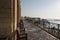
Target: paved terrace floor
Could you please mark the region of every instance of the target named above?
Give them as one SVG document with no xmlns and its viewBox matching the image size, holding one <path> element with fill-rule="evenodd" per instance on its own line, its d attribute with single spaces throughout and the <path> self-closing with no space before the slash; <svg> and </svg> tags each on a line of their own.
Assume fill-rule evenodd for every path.
<svg viewBox="0 0 60 40">
<path fill-rule="evenodd" d="M 60 40 L 58 39 L 46 32 L 34 25 L 33 24 L 26 21 L 24 21 L 24 26 L 26 30 L 27 34 L 27 39 L 30 40 Z"/>
</svg>

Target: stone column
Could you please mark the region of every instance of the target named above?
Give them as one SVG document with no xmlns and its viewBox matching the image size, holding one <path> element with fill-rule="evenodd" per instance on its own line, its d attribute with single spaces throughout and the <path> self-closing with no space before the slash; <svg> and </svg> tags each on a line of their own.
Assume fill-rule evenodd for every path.
<svg viewBox="0 0 60 40">
<path fill-rule="evenodd" d="M 21 18 L 21 9 L 20 0 L 17 0 L 17 23 L 19 23 Z"/>
<path fill-rule="evenodd" d="M 17 25 L 20 21 L 21 15 L 21 11 L 20 0 L 13 0 L 13 32 L 16 30 L 17 26 Z M 16 40 L 16 36 L 17 36 L 15 33 L 14 37 L 15 35 L 14 40 Z"/>
</svg>

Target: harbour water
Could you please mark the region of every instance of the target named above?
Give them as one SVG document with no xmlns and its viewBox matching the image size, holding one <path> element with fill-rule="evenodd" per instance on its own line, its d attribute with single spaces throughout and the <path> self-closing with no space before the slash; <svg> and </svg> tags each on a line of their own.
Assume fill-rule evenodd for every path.
<svg viewBox="0 0 60 40">
<path fill-rule="evenodd" d="M 56 21 L 52 20 L 53 21 L 48 21 L 50 22 L 60 24 L 60 21 Z"/>
<path fill-rule="evenodd" d="M 60 21 L 49 20 L 50 24 L 51 22 L 50 26 L 51 28 L 56 27 L 54 28 L 58 29 L 58 24 L 60 24 Z M 60 30 L 60 25 L 59 28 Z"/>
</svg>

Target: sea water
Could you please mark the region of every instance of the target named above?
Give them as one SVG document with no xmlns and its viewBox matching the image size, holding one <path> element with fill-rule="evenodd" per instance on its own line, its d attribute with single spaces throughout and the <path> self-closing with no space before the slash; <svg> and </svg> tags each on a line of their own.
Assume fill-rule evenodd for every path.
<svg viewBox="0 0 60 40">
<path fill-rule="evenodd" d="M 60 21 L 56 21 L 52 20 L 53 21 L 48 21 L 50 22 L 58 24 L 60 24 Z"/>
<path fill-rule="evenodd" d="M 50 24 L 51 22 L 50 26 L 51 28 L 56 27 L 54 28 L 58 29 L 58 24 L 60 24 L 60 21 L 49 20 Z M 59 28 L 60 30 L 60 25 Z"/>
</svg>

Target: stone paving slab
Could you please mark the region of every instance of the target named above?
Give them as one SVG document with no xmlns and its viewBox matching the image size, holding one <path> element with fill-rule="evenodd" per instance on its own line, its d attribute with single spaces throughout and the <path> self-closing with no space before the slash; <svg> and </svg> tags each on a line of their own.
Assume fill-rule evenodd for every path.
<svg viewBox="0 0 60 40">
<path fill-rule="evenodd" d="M 24 21 L 24 27 L 25 27 L 28 39 L 29 40 L 60 40 L 58 39 L 46 32 L 34 25 L 33 24 L 26 21 Z"/>
</svg>

